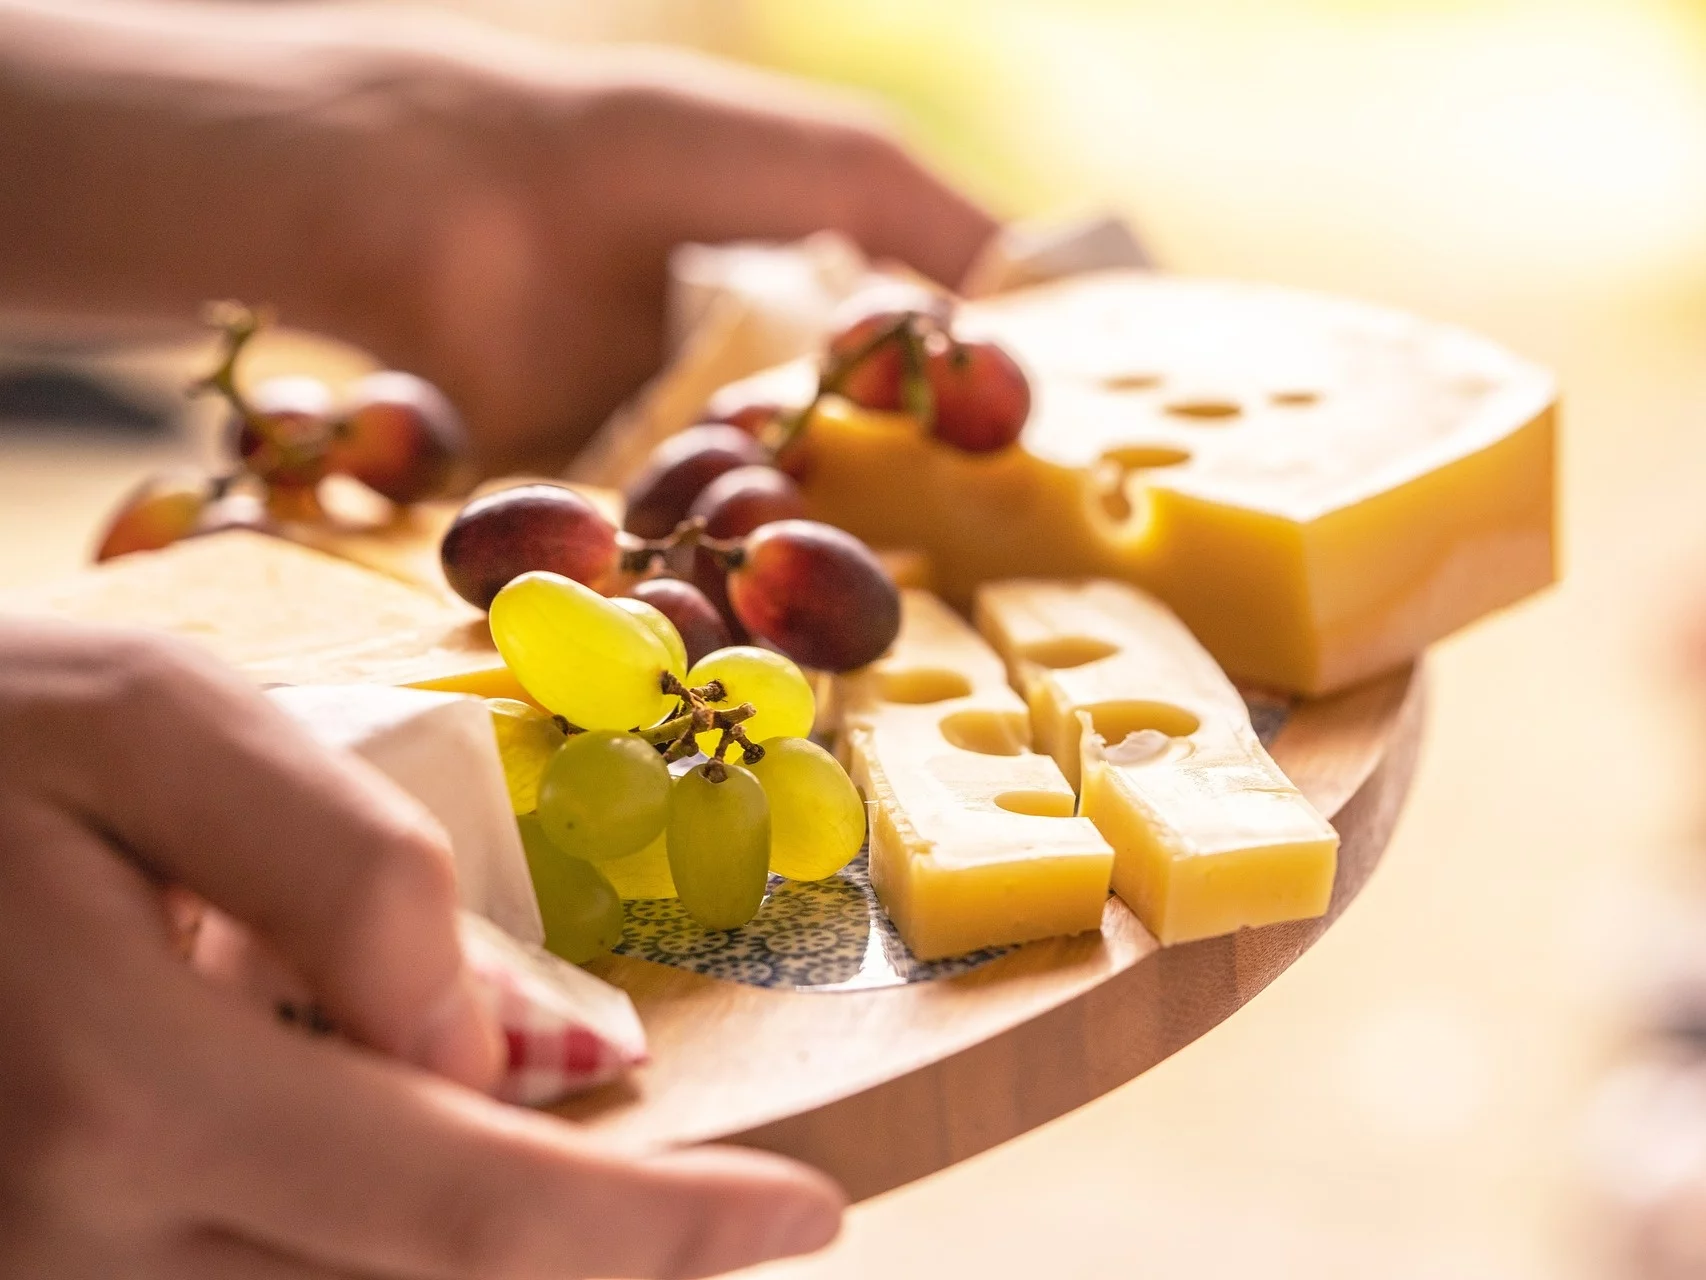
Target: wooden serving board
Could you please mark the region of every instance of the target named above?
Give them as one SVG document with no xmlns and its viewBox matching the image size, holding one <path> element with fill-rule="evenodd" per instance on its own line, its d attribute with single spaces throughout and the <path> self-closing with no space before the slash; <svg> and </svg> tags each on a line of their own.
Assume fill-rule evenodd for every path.
<svg viewBox="0 0 1706 1280">
<path fill-rule="evenodd" d="M 733 983 L 632 958 L 610 957 L 591 967 L 631 992 L 650 1037 L 654 1061 L 625 1080 L 562 1105 L 557 1111 L 632 1150 L 724 1140 L 788 1154 L 827 1171 L 855 1198 L 868 1197 L 955 1163 L 1052 1119 L 1135 1077 L 1223 1021 L 1301 955 L 1357 895 L 1381 856 L 1409 784 L 1420 738 L 1424 680 L 1414 666 L 1330 698 L 1298 704 L 1270 750 L 1279 765 L 1339 830 L 1342 842 L 1332 904 L 1325 917 L 1162 949 L 1117 898 L 1109 898 L 1101 933 L 1028 944 L 962 976 L 865 991 L 827 992 L 776 990 Z"/>
</svg>

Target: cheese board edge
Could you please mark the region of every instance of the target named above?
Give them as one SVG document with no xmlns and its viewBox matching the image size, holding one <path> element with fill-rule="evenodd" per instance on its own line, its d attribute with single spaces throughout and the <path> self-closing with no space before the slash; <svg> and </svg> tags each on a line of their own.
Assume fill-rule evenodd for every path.
<svg viewBox="0 0 1706 1280">
<path fill-rule="evenodd" d="M 1118 899 L 1110 898 L 1101 933 L 1034 942 L 960 977 L 868 992 L 820 993 L 760 989 L 633 959 L 609 957 L 596 970 L 631 992 L 653 1039 L 653 1066 L 555 1109 L 622 1149 L 640 1150 L 722 1140 L 774 1151 L 811 1163 L 836 1177 L 855 1199 L 866 1198 L 956 1163 L 1066 1113 L 1146 1071 L 1230 1016 L 1309 948 L 1355 898 L 1380 860 L 1409 784 L 1420 743 L 1426 680 L 1420 663 L 1329 698 L 1300 703 L 1274 746 L 1274 757 L 1341 832 L 1340 861 L 1331 905 L 1326 916 L 1160 949 Z"/>
</svg>

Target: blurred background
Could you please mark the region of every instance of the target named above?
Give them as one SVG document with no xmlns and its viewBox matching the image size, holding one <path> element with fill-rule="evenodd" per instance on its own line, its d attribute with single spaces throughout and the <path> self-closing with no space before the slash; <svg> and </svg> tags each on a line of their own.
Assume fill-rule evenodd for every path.
<svg viewBox="0 0 1706 1280">
<path fill-rule="evenodd" d="M 1706 5 L 1675 0 L 632 0 L 470 0 L 460 8 L 557 41 L 671 41 L 878 94 L 924 153 L 1001 211 L 1015 216 L 1114 208 L 1132 217 L 1163 266 L 1341 291 L 1469 325 L 1558 370 L 1565 394 L 1563 586 L 1440 647 L 1432 659 L 1431 723 L 1411 802 L 1378 875 L 1341 923 L 1250 1008 L 1138 1081 L 1006 1147 L 855 1209 L 843 1242 L 816 1260 L 765 1269 L 768 1280 L 867 1277 L 1382 1277 L 1388 1280 L 1553 1280 L 1634 1274 L 1622 1210 L 1706 1156 L 1674 1108 L 1655 1126 L 1627 1064 L 1689 1058 L 1688 1037 L 1654 1035 L 1655 982 L 1687 964 L 1702 817 L 1690 629 L 1706 612 Z M 53 437 L 0 433 L 0 587 L 74 568 L 118 492 L 181 444 L 118 434 L 71 469 Z M 1693 1226 L 1706 1275 L 1706 1206 Z"/>
</svg>

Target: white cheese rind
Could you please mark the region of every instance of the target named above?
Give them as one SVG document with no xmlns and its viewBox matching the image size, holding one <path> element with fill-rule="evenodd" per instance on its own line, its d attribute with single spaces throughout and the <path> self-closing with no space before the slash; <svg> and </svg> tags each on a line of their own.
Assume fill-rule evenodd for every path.
<svg viewBox="0 0 1706 1280">
<path fill-rule="evenodd" d="M 544 928 L 509 800 L 489 713 L 481 700 L 464 695 L 401 688 L 333 685 L 284 687 L 272 690 L 270 695 L 324 743 L 360 755 L 423 804 L 446 830 L 454 856 L 461 904 L 525 942 L 543 943 Z"/>
</svg>

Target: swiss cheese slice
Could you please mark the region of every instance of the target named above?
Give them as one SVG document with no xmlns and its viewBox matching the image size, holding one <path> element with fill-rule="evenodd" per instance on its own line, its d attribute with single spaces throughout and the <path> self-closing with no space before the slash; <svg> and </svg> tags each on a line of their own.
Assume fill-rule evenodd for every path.
<svg viewBox="0 0 1706 1280">
<path fill-rule="evenodd" d="M 473 608 L 365 568 L 283 540 L 242 530 L 184 541 L 161 551 L 125 556 L 48 585 L 0 595 L 0 614 L 34 614 L 98 623 L 123 624 L 174 633 L 197 641 L 259 682 L 269 684 L 390 684 L 494 696 L 526 697 L 492 645 L 484 616 Z"/>
<path fill-rule="evenodd" d="M 1017 576 L 1103 576 L 1133 581 L 1162 597 L 1234 676 L 1299 692 L 1329 692 L 1414 658 L 1433 639 L 1553 581 L 1554 388 L 1550 375 L 1470 333 L 1372 306 L 1285 289 L 1133 272 L 1096 273 L 963 306 L 955 323 L 963 334 L 995 337 L 1017 356 L 1031 377 L 1035 406 L 1018 448 L 973 456 L 925 439 L 911 420 L 826 399 L 810 427 L 816 463 L 804 486 L 812 513 L 878 546 L 916 547 L 930 557 L 936 590 L 963 607 L 981 581 Z M 803 402 L 816 383 L 809 360 L 760 376 L 751 390 L 784 401 Z"/>
<path fill-rule="evenodd" d="M 1015 581 L 986 584 L 977 594 L 976 623 L 1006 659 L 1015 685 L 1027 695 L 1037 746 L 1051 753 L 1080 789 L 1080 808 L 1115 848 L 1112 887 L 1163 945 L 1188 941 L 1266 924 L 1321 915 L 1329 905 L 1336 867 L 1338 835 L 1260 746 L 1241 696 L 1211 657 L 1164 605 L 1122 582 Z"/>
<path fill-rule="evenodd" d="M 1009 688 L 1001 661 L 958 616 L 927 592 L 903 591 L 902 628 L 891 653 L 871 667 L 838 680 L 843 753 L 870 806 L 869 843 L 872 882 L 887 912 L 914 955 L 927 959 L 1100 927 L 1114 853 L 1088 820 L 1075 816 L 1076 799 L 1053 759 L 1030 751 L 1026 707 Z"/>
</svg>

